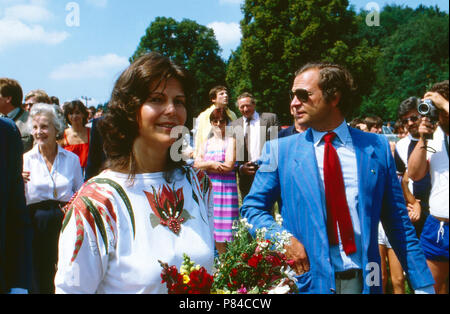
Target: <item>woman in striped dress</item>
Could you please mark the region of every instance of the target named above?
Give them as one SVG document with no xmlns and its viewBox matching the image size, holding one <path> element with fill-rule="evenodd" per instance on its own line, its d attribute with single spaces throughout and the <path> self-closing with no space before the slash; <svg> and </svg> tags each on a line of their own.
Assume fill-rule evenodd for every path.
<svg viewBox="0 0 450 314">
<path fill-rule="evenodd" d="M 220 255 L 226 251 L 226 242 L 232 241 L 232 229 L 233 221 L 238 219 L 239 213 L 237 185 L 235 169 L 236 155 L 236 143 L 234 137 L 226 137 L 225 132 L 226 126 L 229 122 L 229 118 L 223 109 L 217 108 L 210 114 L 210 120 L 212 127 L 213 137 L 208 139 L 202 151 L 195 160 L 194 167 L 206 171 L 212 182 L 214 195 L 214 236 L 217 249 Z"/>
</svg>

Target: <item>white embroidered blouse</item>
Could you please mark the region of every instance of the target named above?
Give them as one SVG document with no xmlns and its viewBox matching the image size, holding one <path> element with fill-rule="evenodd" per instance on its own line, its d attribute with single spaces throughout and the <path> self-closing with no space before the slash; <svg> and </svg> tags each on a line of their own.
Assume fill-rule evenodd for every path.
<svg viewBox="0 0 450 314">
<path fill-rule="evenodd" d="M 186 174 L 177 169 L 172 183 L 167 183 L 162 173 L 137 174 L 132 187 L 127 180 L 128 175 L 110 171 L 105 171 L 87 182 L 77 194 L 68 206 L 59 241 L 59 255 L 58 268 L 55 280 L 56 293 L 100 293 L 123 294 L 150 293 L 154 294 L 167 293 L 167 288 L 161 281 L 161 267 L 158 260 L 173 265 L 179 269 L 183 260 L 183 253 L 188 254 L 195 263 L 204 266 L 211 273 L 214 256 L 213 223 L 213 199 L 210 181 L 204 172 L 186 166 Z"/>
</svg>

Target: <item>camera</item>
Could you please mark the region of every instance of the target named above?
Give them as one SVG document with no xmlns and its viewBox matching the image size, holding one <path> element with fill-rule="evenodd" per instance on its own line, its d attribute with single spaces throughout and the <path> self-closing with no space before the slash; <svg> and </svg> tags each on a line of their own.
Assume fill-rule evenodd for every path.
<svg viewBox="0 0 450 314">
<path fill-rule="evenodd" d="M 433 102 L 429 99 L 425 99 L 420 103 L 419 104 L 417 108 L 419 114 L 421 115 L 429 118 L 431 123 L 434 124 L 439 120 L 439 115 L 438 111 Z M 428 140 L 433 139 L 433 134 L 427 134 L 424 138 Z"/>
</svg>

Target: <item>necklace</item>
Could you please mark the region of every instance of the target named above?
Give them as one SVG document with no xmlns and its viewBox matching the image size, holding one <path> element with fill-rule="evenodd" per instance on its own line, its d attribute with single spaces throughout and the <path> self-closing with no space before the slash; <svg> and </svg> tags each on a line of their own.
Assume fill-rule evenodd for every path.
<svg viewBox="0 0 450 314">
<path fill-rule="evenodd" d="M 41 153 L 41 157 L 43 161 L 43 163 L 46 169 L 47 170 L 53 185 L 53 197 L 56 201 L 58 196 L 56 188 L 57 169 L 57 165 L 58 157 L 56 153 L 56 155 L 54 161 L 52 165 L 51 170 L 47 167 L 47 163 L 43 155 Z M 57 148 L 57 152 L 58 152 L 58 146 Z"/>
</svg>

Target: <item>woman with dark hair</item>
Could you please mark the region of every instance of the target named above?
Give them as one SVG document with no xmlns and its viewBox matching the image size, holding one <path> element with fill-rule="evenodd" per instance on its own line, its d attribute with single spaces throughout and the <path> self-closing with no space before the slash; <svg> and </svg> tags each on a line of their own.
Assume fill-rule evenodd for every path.
<svg viewBox="0 0 450 314">
<path fill-rule="evenodd" d="M 87 160 L 89 151 L 90 129 L 86 127 L 88 120 L 89 113 L 83 103 L 78 100 L 74 100 L 65 104 L 63 108 L 65 120 L 72 127 L 65 129 L 63 137 L 60 141 L 61 146 L 65 149 L 74 153 L 79 157 L 81 166 L 84 174 L 85 169 L 87 165 Z"/>
<path fill-rule="evenodd" d="M 107 113 L 99 123 L 106 155 L 106 170 L 87 182 L 67 207 L 61 234 L 58 270 L 55 281 L 58 293 L 167 293 L 167 288 L 161 282 L 161 267 L 158 260 L 181 267 L 184 252 L 211 272 L 214 255 L 211 184 L 205 173 L 186 166 L 182 161 L 176 162 L 178 156 L 171 156 L 170 149 L 178 138 L 170 135 L 175 128 L 184 125 L 189 112 L 190 80 L 184 70 L 176 65 L 168 58 L 156 53 L 150 53 L 139 58 L 124 71 L 115 84 Z"/>
<path fill-rule="evenodd" d="M 230 121 L 224 109 L 218 107 L 210 114 L 210 122 L 212 126 L 213 137 L 207 140 L 205 146 L 195 160 L 194 167 L 206 171 L 212 182 L 214 194 L 214 236 L 217 249 L 220 255 L 226 252 L 226 242 L 232 241 L 232 229 L 233 221 L 238 219 L 239 213 L 238 196 L 235 167 L 236 157 L 236 142 L 234 138 L 226 136 L 226 126 Z"/>
</svg>

